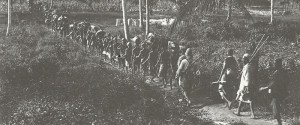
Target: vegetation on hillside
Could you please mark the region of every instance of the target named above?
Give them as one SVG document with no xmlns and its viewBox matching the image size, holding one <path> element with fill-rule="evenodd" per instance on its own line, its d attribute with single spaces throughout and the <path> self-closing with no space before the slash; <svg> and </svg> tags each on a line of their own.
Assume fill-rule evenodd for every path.
<svg viewBox="0 0 300 125">
<path fill-rule="evenodd" d="M 25 25 L 12 28 L 12 34 L 8 37 L 0 37 L 1 49 L 1 57 L 0 64 L 1 77 L 0 88 L 0 118 L 1 124 L 102 124 L 200 124 L 204 122 L 188 113 L 188 109 L 184 103 L 178 101 L 180 95 L 172 94 L 168 92 L 161 91 L 156 88 L 147 85 L 137 76 L 127 75 L 107 66 L 99 57 L 92 58 L 90 53 L 77 43 L 68 39 L 59 37 L 59 35 L 50 31 L 43 26 L 37 25 Z M 3 30 L 0 34 L 4 34 Z"/>
<path fill-rule="evenodd" d="M 196 64 L 202 73 L 201 74 L 201 84 L 208 84 L 217 80 L 222 67 L 222 63 L 226 55 L 227 50 L 231 48 L 235 49 L 235 56 L 242 66 L 241 58 L 242 56 L 250 46 L 250 42 L 258 42 L 264 34 L 270 36 L 268 41 L 261 49 L 259 54 L 260 58 L 259 67 L 259 81 L 258 86 L 264 86 L 268 84 L 268 80 L 273 72 L 272 65 L 276 58 L 282 58 L 284 61 L 284 67 L 288 70 L 291 81 L 289 86 L 290 96 L 285 100 L 286 104 L 283 106 L 285 119 L 288 119 L 299 116 L 300 111 L 299 86 L 300 79 L 296 76 L 300 76 L 300 60 L 299 41 L 298 41 L 300 33 L 300 25 L 296 22 L 289 22 L 277 21 L 274 25 L 269 25 L 267 20 L 250 24 L 240 20 L 231 22 L 229 23 L 225 21 L 219 21 L 223 18 L 214 17 L 208 18 L 208 22 L 200 21 L 204 18 L 199 18 L 196 16 L 191 16 L 188 19 L 191 23 L 179 26 L 172 35 L 169 36 L 175 41 L 183 45 L 193 47 L 195 55 L 194 54 L 194 59 L 201 58 Z M 258 104 L 256 110 L 259 114 L 263 113 L 263 116 L 271 116 L 264 113 L 270 114 L 269 105 L 270 101 L 267 93 L 257 93 Z M 153 27 L 151 31 L 160 34 L 168 34 L 169 28 L 159 28 Z M 140 32 L 137 30 L 132 30 L 133 35 Z"/>
</svg>

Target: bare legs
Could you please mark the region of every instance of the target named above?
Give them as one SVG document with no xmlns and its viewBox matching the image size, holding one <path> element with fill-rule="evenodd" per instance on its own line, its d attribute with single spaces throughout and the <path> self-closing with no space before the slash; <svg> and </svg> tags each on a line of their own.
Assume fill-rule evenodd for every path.
<svg viewBox="0 0 300 125">
<path fill-rule="evenodd" d="M 223 92 L 220 92 L 220 96 L 221 95 L 222 99 L 226 101 L 226 105 L 230 110 L 231 108 L 231 106 L 232 102 L 228 100 Z M 221 94 L 221 93 L 222 93 L 223 94 Z"/>
<path fill-rule="evenodd" d="M 251 114 L 251 118 L 255 118 L 253 107 L 254 107 L 253 104 L 253 102 L 251 101 L 249 102 Z M 240 116 L 241 106 L 242 108 L 242 103 L 245 103 L 241 101 L 239 101 L 238 109 L 236 115 L 239 116 Z M 248 103 L 248 102 L 247 101 L 247 103 Z"/>
<path fill-rule="evenodd" d="M 189 107 L 191 105 L 191 101 L 189 97 L 190 95 L 189 91 L 186 91 L 182 85 L 179 85 L 179 87 L 184 97 L 188 104 Z"/>
</svg>

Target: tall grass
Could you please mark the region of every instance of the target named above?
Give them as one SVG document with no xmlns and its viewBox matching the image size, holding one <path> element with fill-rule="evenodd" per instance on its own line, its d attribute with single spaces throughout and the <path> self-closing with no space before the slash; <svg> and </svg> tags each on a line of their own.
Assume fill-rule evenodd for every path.
<svg viewBox="0 0 300 125">
<path fill-rule="evenodd" d="M 284 101 L 283 109 L 284 118 L 288 119 L 299 116 L 300 101 L 299 96 L 299 78 L 298 78 L 300 70 L 300 62 L 299 45 L 295 44 L 297 36 L 300 34 L 300 27 L 299 23 L 294 23 L 278 22 L 274 25 L 269 25 L 264 22 L 258 22 L 254 24 L 225 23 L 209 18 L 210 22 L 203 22 L 196 17 L 191 18 L 193 19 L 187 18 L 195 22 L 187 25 L 178 26 L 176 31 L 169 36 L 174 41 L 187 46 L 193 47 L 194 59 L 200 58 L 198 62 L 195 63 L 197 68 L 200 70 L 202 75 L 200 79 L 201 83 L 205 86 L 212 82 L 217 80 L 222 67 L 222 64 L 226 56 L 226 53 L 229 48 L 234 48 L 234 56 L 241 61 L 243 55 L 250 46 L 250 42 L 258 42 L 263 34 L 269 35 L 270 37 L 267 43 L 262 48 L 259 53 L 260 58 L 259 63 L 259 72 L 258 79 L 259 83 L 256 84 L 260 87 L 267 86 L 269 77 L 273 72 L 273 70 L 266 69 L 269 62 L 273 63 L 276 58 L 283 58 L 285 66 L 289 73 L 291 83 L 289 84 L 290 97 Z M 266 107 L 268 107 L 270 103 L 267 98 L 268 96 L 264 93 L 256 93 L 259 95 L 257 99 L 258 101 L 257 109 L 265 109 L 263 110 L 255 110 L 258 112 L 267 111 Z M 168 35 L 168 28 L 164 27 L 156 28 L 154 25 L 150 31 L 160 35 Z M 294 61 L 296 66 L 293 68 L 289 68 L 288 61 Z M 135 29 L 131 31 L 132 34 L 139 33 L 139 31 Z M 242 62 L 239 62 L 241 71 L 242 68 Z"/>
<path fill-rule="evenodd" d="M 182 103 L 177 100 L 182 97 L 161 91 L 157 88 L 148 86 L 137 76 L 127 75 L 108 67 L 106 67 L 99 57 L 92 58 L 86 50 L 79 44 L 66 38 L 62 38 L 57 34 L 49 31 L 46 27 L 38 25 L 26 25 L 14 27 L 9 37 L 4 36 L 0 37 L 1 50 L 0 69 L 1 73 L 0 114 L 0 124 L 100 124 L 175 124 L 204 124 L 205 121 L 200 120 L 187 112 L 188 108 Z"/>
</svg>

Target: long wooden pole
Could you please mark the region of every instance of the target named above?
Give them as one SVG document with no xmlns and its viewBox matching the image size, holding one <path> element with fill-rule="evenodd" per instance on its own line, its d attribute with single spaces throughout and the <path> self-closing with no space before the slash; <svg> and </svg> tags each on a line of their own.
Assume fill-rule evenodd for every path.
<svg viewBox="0 0 300 125">
<path fill-rule="evenodd" d="M 9 34 L 9 33 L 12 21 L 11 20 L 11 0 L 8 0 L 8 22 L 6 36 L 10 35 Z"/>
</svg>

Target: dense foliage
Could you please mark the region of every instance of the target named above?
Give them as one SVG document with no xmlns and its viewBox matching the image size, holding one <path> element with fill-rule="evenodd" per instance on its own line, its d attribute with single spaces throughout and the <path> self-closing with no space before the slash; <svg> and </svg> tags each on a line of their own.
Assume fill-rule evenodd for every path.
<svg viewBox="0 0 300 125">
<path fill-rule="evenodd" d="M 167 92 L 161 91 L 144 83 L 144 81 L 138 76 L 126 75 L 105 64 L 102 60 L 86 50 L 77 43 L 68 39 L 62 38 L 57 34 L 49 31 L 47 28 L 39 25 L 26 25 L 16 27 L 15 26 L 10 37 L 0 37 L 1 49 L 0 53 L 2 57 L 0 61 L 1 80 L 0 85 L 0 118 L 1 124 L 30 124 L 34 125 L 47 124 L 144 124 L 200 124 L 203 122 L 188 113 L 188 109 L 183 103 L 178 101 L 181 96 Z M 4 34 L 3 30 L 0 34 Z"/>
<path fill-rule="evenodd" d="M 175 41 L 183 45 L 193 46 L 194 50 L 194 59 L 202 58 L 196 64 L 198 68 L 202 71 L 201 82 L 203 85 L 216 81 L 221 70 L 223 60 L 226 56 L 226 52 L 229 48 L 233 48 L 235 51 L 234 55 L 238 60 L 241 66 L 242 66 L 241 58 L 246 51 L 246 50 L 250 48 L 250 43 L 255 41 L 256 45 L 264 34 L 270 36 L 268 41 L 261 49 L 259 55 L 260 55 L 258 85 L 261 86 L 266 86 L 270 80 L 270 76 L 273 72 L 272 68 L 274 60 L 277 58 L 283 58 L 284 62 L 284 67 L 288 70 L 291 81 L 289 88 L 290 95 L 283 107 L 284 111 L 285 119 L 288 119 L 299 116 L 300 102 L 298 89 L 299 87 L 299 80 L 298 76 L 300 75 L 300 60 L 299 41 L 296 40 L 299 39 L 300 30 L 299 23 L 295 22 L 290 22 L 278 21 L 273 25 L 269 25 L 268 22 L 261 21 L 251 24 L 239 20 L 228 23 L 220 21 L 223 18 L 214 17 L 206 19 L 209 21 L 202 21 L 203 18 L 198 19 L 194 17 L 188 19 L 193 22 L 186 25 L 180 25 L 170 37 Z M 257 93 L 257 102 L 258 104 L 256 109 L 259 114 L 263 113 L 263 116 L 271 116 L 264 113 L 271 113 L 269 108 L 270 100 L 268 93 Z M 153 27 L 152 31 L 158 34 L 167 34 L 169 28 L 157 29 Z"/>
</svg>

